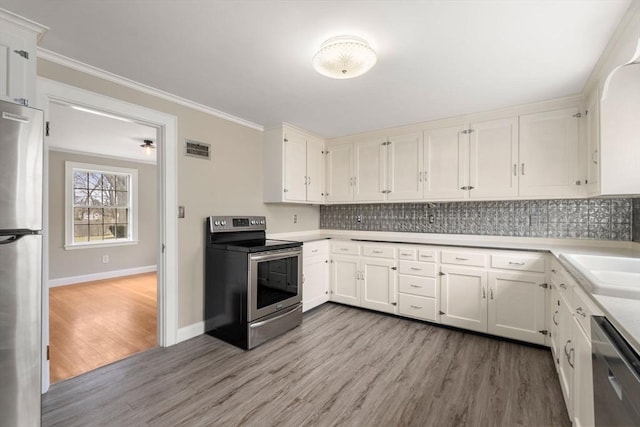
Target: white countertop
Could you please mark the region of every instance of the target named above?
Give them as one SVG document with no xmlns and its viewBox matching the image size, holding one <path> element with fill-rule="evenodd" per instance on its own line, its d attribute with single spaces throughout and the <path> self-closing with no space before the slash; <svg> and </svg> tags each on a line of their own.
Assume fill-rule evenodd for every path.
<svg viewBox="0 0 640 427">
<path fill-rule="evenodd" d="M 565 266 L 584 290 L 602 310 L 607 318 L 627 340 L 636 352 L 640 353 L 640 300 L 622 298 L 592 294 L 586 278 L 577 268 L 560 257 L 564 254 L 584 254 L 640 258 L 640 243 L 625 241 L 615 241 L 572 239 L 552 239 L 516 237 L 407 233 L 340 230 L 315 230 L 302 232 L 270 234 L 269 238 L 307 242 L 325 239 L 350 240 L 367 240 L 400 243 L 474 247 L 492 249 L 505 249 L 550 252 Z"/>
</svg>

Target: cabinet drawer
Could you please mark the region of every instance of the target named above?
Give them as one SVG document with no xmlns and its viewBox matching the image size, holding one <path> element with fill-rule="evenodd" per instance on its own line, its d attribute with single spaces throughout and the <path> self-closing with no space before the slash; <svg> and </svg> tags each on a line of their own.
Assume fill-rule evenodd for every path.
<svg viewBox="0 0 640 427">
<path fill-rule="evenodd" d="M 545 268 L 544 255 L 531 255 L 507 254 L 495 255 L 491 255 L 491 267 L 494 268 L 527 271 L 545 273 Z"/>
<path fill-rule="evenodd" d="M 573 298 L 573 314 L 588 336 L 591 336 L 590 325 L 590 318 L 594 315 L 604 315 L 595 305 L 584 291 L 577 285 L 573 290 L 574 291 Z"/>
<path fill-rule="evenodd" d="M 399 292 L 404 293 L 428 297 L 435 297 L 435 292 L 436 280 L 435 278 L 415 276 L 400 274 L 399 277 Z"/>
<path fill-rule="evenodd" d="M 331 246 L 331 251 L 335 254 L 356 255 L 360 255 L 360 246 L 356 244 L 345 242 L 333 242 Z"/>
<path fill-rule="evenodd" d="M 436 308 L 435 299 L 419 296 L 409 295 L 400 293 L 399 297 L 398 314 L 428 320 L 436 320 Z"/>
<path fill-rule="evenodd" d="M 309 242 L 303 244 L 303 256 L 306 258 L 318 256 L 324 256 L 328 255 L 329 249 L 329 245 L 327 241 L 321 241 L 319 242 Z"/>
<path fill-rule="evenodd" d="M 436 260 L 436 250 L 430 249 L 420 249 L 418 253 L 418 260 L 420 261 L 435 262 Z"/>
<path fill-rule="evenodd" d="M 413 261 L 417 260 L 417 250 L 414 248 L 399 248 L 398 251 L 398 258 L 401 260 L 406 260 Z"/>
<path fill-rule="evenodd" d="M 402 274 L 406 274 L 418 276 L 429 277 L 436 277 L 436 263 L 427 263 L 408 261 L 399 261 L 399 272 Z"/>
<path fill-rule="evenodd" d="M 442 251 L 441 256 L 441 263 L 484 267 L 487 265 L 487 254 L 480 253 L 466 252 L 458 252 Z"/>
<path fill-rule="evenodd" d="M 391 247 L 367 246 L 362 246 L 362 252 L 363 256 L 373 257 L 386 258 L 395 258 L 395 248 Z"/>
</svg>

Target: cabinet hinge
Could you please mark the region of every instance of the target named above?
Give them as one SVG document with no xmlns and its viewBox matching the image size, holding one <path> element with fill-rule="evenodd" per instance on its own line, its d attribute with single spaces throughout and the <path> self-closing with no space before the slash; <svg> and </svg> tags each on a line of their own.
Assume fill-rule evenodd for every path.
<svg viewBox="0 0 640 427">
<path fill-rule="evenodd" d="M 438 274 L 441 276 L 445 275 L 446 274 L 440 271 Z"/>
<path fill-rule="evenodd" d="M 396 302 L 392 302 L 391 305 L 395 306 L 398 304 Z"/>
<path fill-rule="evenodd" d="M 26 59 L 29 59 L 29 53 L 27 51 L 23 50 L 14 50 L 14 54 L 15 53 L 22 57 Z"/>
<path fill-rule="evenodd" d="M 46 354 L 46 360 L 50 360 L 50 347 L 51 346 L 47 345 Z"/>
<path fill-rule="evenodd" d="M 396 270 L 399 268 L 395 267 L 391 267 L 391 270 Z"/>
<path fill-rule="evenodd" d="M 166 245 L 163 243 L 161 247 L 161 252 L 164 253 L 166 248 Z"/>
<path fill-rule="evenodd" d="M 441 315 L 445 315 L 446 313 L 440 310 L 439 313 Z"/>
<path fill-rule="evenodd" d="M 288 192 L 288 189 L 284 188 L 283 191 L 284 193 Z"/>
<path fill-rule="evenodd" d="M 45 126 L 45 136 L 50 136 L 50 122 L 48 121 L 46 121 Z"/>
<path fill-rule="evenodd" d="M 580 186 L 581 185 L 581 181 L 580 180 L 576 180 L 575 183 L 576 186 Z"/>
<path fill-rule="evenodd" d="M 547 289 L 549 287 L 547 283 L 543 283 L 538 285 L 541 287 Z"/>
<path fill-rule="evenodd" d="M 548 330 L 539 330 L 538 332 L 541 334 L 547 336 L 545 335 L 549 335 L 549 334 Z"/>
<path fill-rule="evenodd" d="M 470 129 L 466 129 L 461 131 L 462 134 L 470 134 L 474 132 L 476 130 Z"/>
<path fill-rule="evenodd" d="M 571 117 L 580 118 L 582 117 L 582 113 L 579 112 L 575 114 Z"/>
</svg>

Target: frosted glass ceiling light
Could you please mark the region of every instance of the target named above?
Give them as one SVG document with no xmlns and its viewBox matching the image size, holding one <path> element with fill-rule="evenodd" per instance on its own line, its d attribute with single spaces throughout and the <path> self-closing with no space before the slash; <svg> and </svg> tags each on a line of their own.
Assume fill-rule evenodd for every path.
<svg viewBox="0 0 640 427">
<path fill-rule="evenodd" d="M 357 77 L 367 72 L 376 64 L 377 60 L 376 54 L 366 41 L 361 38 L 354 36 L 338 36 L 325 41 L 313 57 L 313 65 L 317 72 L 328 77 L 339 79 L 345 79 Z"/>
</svg>

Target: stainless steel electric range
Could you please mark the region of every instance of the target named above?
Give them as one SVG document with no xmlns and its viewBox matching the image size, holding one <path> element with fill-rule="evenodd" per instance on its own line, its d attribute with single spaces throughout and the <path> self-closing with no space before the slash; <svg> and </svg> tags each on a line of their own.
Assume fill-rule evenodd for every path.
<svg viewBox="0 0 640 427">
<path fill-rule="evenodd" d="M 206 219 L 205 300 L 205 330 L 208 334 L 244 349 L 250 349 L 299 325 L 302 320 L 302 242 L 266 239 L 266 217 L 246 216 L 242 217 L 212 216 Z"/>
</svg>

